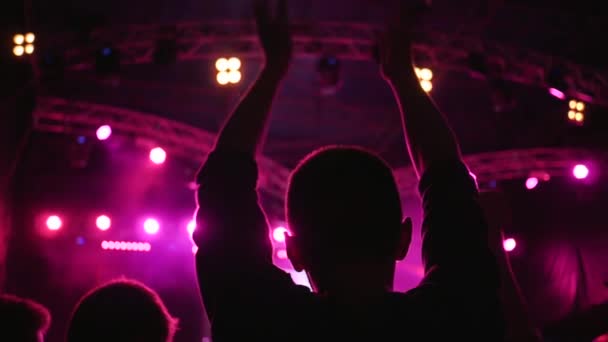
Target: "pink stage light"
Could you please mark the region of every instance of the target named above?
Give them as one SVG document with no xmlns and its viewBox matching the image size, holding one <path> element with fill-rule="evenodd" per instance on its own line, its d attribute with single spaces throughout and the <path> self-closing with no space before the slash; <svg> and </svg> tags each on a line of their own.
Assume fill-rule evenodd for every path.
<svg viewBox="0 0 608 342">
<path fill-rule="evenodd" d="M 564 93 L 561 91 L 555 88 L 549 88 L 549 93 L 553 96 L 561 100 L 565 100 L 566 97 Z"/>
<path fill-rule="evenodd" d="M 156 147 L 150 150 L 149 159 L 155 164 L 161 164 L 165 162 L 167 156 L 165 150 L 160 147 Z"/>
<path fill-rule="evenodd" d="M 516 243 L 515 239 L 511 238 L 508 238 L 503 241 L 503 247 L 506 252 L 510 252 L 514 250 L 515 249 L 517 244 Z"/>
<path fill-rule="evenodd" d="M 526 180 L 525 185 L 528 190 L 531 190 L 535 188 L 539 183 L 539 182 L 538 178 L 534 177 L 531 177 Z"/>
<path fill-rule="evenodd" d="M 194 232 L 196 228 L 196 221 L 194 220 L 192 220 L 188 222 L 187 226 L 187 230 L 190 238 L 192 238 Z"/>
<path fill-rule="evenodd" d="M 195 254 L 197 253 L 198 249 L 199 248 L 195 245 L 193 246 L 192 247 L 192 253 Z"/>
<path fill-rule="evenodd" d="M 59 217 L 59 216 L 54 215 L 47 217 L 46 224 L 48 229 L 54 231 L 59 230 L 62 226 L 62 221 Z"/>
<path fill-rule="evenodd" d="M 589 170 L 587 166 L 583 164 L 578 164 L 573 168 L 572 172 L 575 178 L 578 179 L 583 179 L 587 178 L 589 174 Z"/>
<path fill-rule="evenodd" d="M 102 241 L 101 246 L 102 250 L 124 251 L 133 252 L 149 252 L 151 249 L 151 244 L 147 242 L 141 242 L 119 241 Z"/>
<path fill-rule="evenodd" d="M 159 223 L 156 219 L 152 218 L 149 218 L 144 221 L 144 231 L 148 234 L 152 235 L 157 234 L 160 228 L 160 224 Z"/>
<path fill-rule="evenodd" d="M 111 135 L 112 134 L 112 130 L 110 126 L 108 125 L 102 125 L 97 129 L 96 134 L 97 138 L 101 141 L 107 140 Z"/>
<path fill-rule="evenodd" d="M 104 215 L 101 215 L 97 217 L 96 221 L 96 225 L 98 229 L 104 231 L 108 230 L 111 226 L 111 220 L 108 216 Z"/>
<path fill-rule="evenodd" d="M 272 234 L 273 238 L 276 242 L 284 242 L 285 240 L 285 234 L 291 236 L 291 233 L 284 227 L 281 226 L 274 229 Z"/>
</svg>

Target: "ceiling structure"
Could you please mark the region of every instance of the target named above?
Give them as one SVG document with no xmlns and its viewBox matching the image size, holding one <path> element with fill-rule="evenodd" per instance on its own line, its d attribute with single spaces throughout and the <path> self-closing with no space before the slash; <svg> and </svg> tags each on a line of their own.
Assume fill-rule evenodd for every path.
<svg viewBox="0 0 608 342">
<path fill-rule="evenodd" d="M 34 4 L 33 22 L 50 32 L 55 31 L 52 41 L 40 41 L 41 46 L 65 49 L 68 65 L 64 82 L 45 88 L 46 95 L 110 105 L 151 113 L 215 132 L 245 89 L 255 79 L 260 60 L 251 25 L 250 1 L 243 0 L 226 2 L 185 0 L 174 2 L 157 0 L 153 1 L 62 2 L 52 5 Z M 567 58 L 577 88 L 595 94 L 594 104 L 602 104 L 606 95 L 606 72 L 593 60 L 599 53 L 589 54 L 589 40 L 603 26 L 602 13 L 594 10 L 592 2 L 582 1 L 570 6 L 544 2 L 498 1 L 439 1 L 435 0 L 421 27 L 415 50 L 419 65 L 431 67 L 435 73 L 433 97 L 454 127 L 466 154 L 505 149 L 571 145 L 582 142 L 569 140 L 571 129 L 564 120 L 564 103 L 549 97 L 543 84 L 543 71 L 558 59 Z M 397 168 L 407 163 L 395 104 L 388 88 L 378 76 L 377 66 L 369 57 L 373 34 L 396 5 L 398 1 L 315 1 L 290 1 L 298 55 L 275 105 L 271 130 L 265 152 L 268 157 L 289 168 L 307 153 L 320 146 L 333 143 L 359 144 L 377 151 Z M 466 64 L 466 54 L 475 50 L 484 52 L 493 63 L 505 67 L 500 77 L 519 105 L 506 113 L 494 113 L 492 99 L 494 88 L 488 81 L 472 78 Z M 344 60 L 342 70 L 343 86 L 335 96 L 319 97 L 315 69 L 317 56 L 331 52 Z M 121 51 L 123 64 L 118 84 L 101 83 L 90 67 L 94 50 L 107 43 Z M 212 62 L 223 53 L 237 55 L 243 59 L 244 77 L 240 86 L 227 89 L 217 87 Z M 160 66 L 152 63 L 155 36 L 167 28 L 175 30 L 179 52 L 176 64 Z M 91 23 L 92 37 L 84 42 L 77 39 L 86 22 Z M 595 146 L 602 138 L 585 132 L 587 146 Z M 603 113 L 594 115 L 595 127 L 604 127 L 605 120 Z M 591 111 L 603 112 L 598 106 Z M 594 129 L 586 127 L 578 131 Z"/>
</svg>

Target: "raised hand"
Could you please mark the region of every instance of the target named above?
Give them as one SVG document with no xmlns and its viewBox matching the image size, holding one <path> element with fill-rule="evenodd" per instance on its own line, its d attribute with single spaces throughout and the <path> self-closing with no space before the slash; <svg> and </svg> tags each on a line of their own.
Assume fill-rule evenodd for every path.
<svg viewBox="0 0 608 342">
<path fill-rule="evenodd" d="M 259 39 L 265 54 L 266 60 L 266 68 L 284 75 L 288 70 L 292 54 L 292 42 L 289 25 L 287 6 L 287 0 L 277 0 L 277 4 L 275 10 L 273 11 L 270 4 L 270 0 L 255 0 L 254 9 Z"/>
<path fill-rule="evenodd" d="M 385 80 L 390 81 L 402 76 L 412 72 L 413 68 L 411 56 L 411 48 L 412 32 L 414 17 L 417 13 L 411 13 L 402 5 L 398 18 L 391 23 L 384 31 L 379 33 L 377 40 L 379 56 L 379 60 L 381 68 L 381 74 Z"/>
</svg>

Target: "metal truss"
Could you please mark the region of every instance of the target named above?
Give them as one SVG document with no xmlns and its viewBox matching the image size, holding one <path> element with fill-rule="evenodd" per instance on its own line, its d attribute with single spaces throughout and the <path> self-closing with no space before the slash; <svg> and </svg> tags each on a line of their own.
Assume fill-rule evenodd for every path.
<svg viewBox="0 0 608 342">
<path fill-rule="evenodd" d="M 489 183 L 515 179 L 524 179 L 528 177 L 537 177 L 540 181 L 544 178 L 569 176 L 574 166 L 580 163 L 586 163 L 592 169 L 600 169 L 608 165 L 608 154 L 604 151 L 597 151 L 581 149 L 561 148 L 534 148 L 530 149 L 510 150 L 477 154 L 464 157 L 465 162 L 474 175 L 481 190 L 491 190 L 496 186 Z M 396 169 L 395 174 L 402 197 L 416 195 L 418 182 L 416 175 L 411 167 Z"/>
<path fill-rule="evenodd" d="M 591 95 L 595 103 L 608 105 L 608 75 L 596 71 L 559 58 L 544 55 L 525 49 L 520 49 L 481 40 L 475 37 L 457 36 L 439 32 L 420 32 L 414 46 L 414 58 L 417 64 L 434 68 L 438 70 L 452 70 L 470 72 L 468 57 L 470 52 L 482 52 L 490 65 L 501 70 L 498 77 L 510 81 L 534 86 L 545 87 L 545 73 L 548 67 L 555 65 L 562 67 L 572 87 L 581 93 Z M 246 21 L 218 21 L 216 22 L 190 22 L 171 25 L 136 25 L 121 27 L 113 27 L 97 31 L 92 34 L 93 46 L 101 44 L 111 44 L 120 50 L 122 64 L 153 63 L 157 42 L 161 39 L 175 39 L 177 47 L 177 61 L 205 60 L 223 55 L 237 55 L 243 58 L 261 56 L 253 23 Z M 374 38 L 379 27 L 367 24 L 340 22 L 320 22 L 316 23 L 294 23 L 292 27 L 296 56 L 300 58 L 316 58 L 324 54 L 331 54 L 343 60 L 373 60 Z M 74 48 L 67 51 L 68 67 L 74 70 L 90 69 L 93 65 L 93 52 L 89 49 Z"/>
<path fill-rule="evenodd" d="M 212 148 L 215 141 L 215 134 L 192 126 L 153 115 L 122 108 L 58 98 L 42 97 L 37 100 L 37 107 L 34 113 L 34 129 L 55 133 L 94 136 L 97 128 L 101 125 L 106 124 L 111 126 L 113 135 L 122 136 L 134 139 L 135 144 L 148 148 L 160 146 L 171 156 L 191 161 L 195 163 L 202 163 Z M 285 185 L 290 171 L 266 157 L 258 160 L 260 167 L 260 175 L 259 187 L 274 198 L 282 199 L 285 192 Z"/>
<path fill-rule="evenodd" d="M 212 148 L 215 138 L 215 134 L 201 129 L 153 115 L 122 108 L 56 98 L 43 97 L 38 99 L 38 106 L 34 114 L 34 126 L 35 130 L 66 134 L 94 135 L 97 127 L 102 124 L 111 125 L 114 134 L 132 138 L 143 147 L 162 146 L 170 155 L 197 163 L 201 163 Z M 500 151 L 467 156 L 465 160 L 470 169 L 476 176 L 478 182 L 482 188 L 489 182 L 523 178 L 536 175 L 541 179 L 544 174 L 553 177 L 560 177 L 568 175 L 575 164 L 583 162 L 591 164 L 592 169 L 608 165 L 608 152 L 562 148 L 537 148 L 532 149 Z M 259 187 L 268 198 L 268 212 L 275 220 L 283 219 L 283 202 L 290 170 L 267 158 L 259 158 L 260 176 Z M 410 198 L 416 195 L 417 178 L 410 167 L 395 170 L 395 175 L 403 198 Z"/>
</svg>

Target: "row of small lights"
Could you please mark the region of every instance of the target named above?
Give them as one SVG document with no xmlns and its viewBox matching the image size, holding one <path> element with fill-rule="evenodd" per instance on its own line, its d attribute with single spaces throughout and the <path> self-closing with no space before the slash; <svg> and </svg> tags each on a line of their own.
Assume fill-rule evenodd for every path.
<svg viewBox="0 0 608 342">
<path fill-rule="evenodd" d="M 150 251 L 150 244 L 146 242 L 109 241 L 104 240 L 101 245 L 102 249 L 107 250 L 140 251 Z M 160 230 L 160 225 L 159 221 L 153 218 L 147 218 L 143 223 L 142 227 L 145 233 L 151 235 L 156 235 Z M 49 231 L 59 231 L 63 226 L 63 220 L 57 215 L 49 215 L 46 220 L 46 226 Z M 106 214 L 97 216 L 95 223 L 96 227 L 101 231 L 108 231 L 112 225 L 112 219 Z M 273 230 L 272 235 L 273 240 L 278 243 L 284 243 L 287 235 L 292 235 L 287 228 L 280 226 Z M 193 234 L 196 228 L 196 221 L 190 220 L 186 227 L 188 235 L 193 244 L 192 251 L 196 254 L 196 247 L 193 240 Z M 281 259 L 286 259 L 286 252 L 279 252 L 278 255 Z"/>
<path fill-rule="evenodd" d="M 154 218 L 147 218 L 143 223 L 142 227 L 145 233 L 152 235 L 156 235 L 160 230 L 160 225 L 159 221 Z M 56 231 L 60 230 L 63 226 L 63 220 L 57 215 L 51 215 L 47 217 L 45 224 L 48 230 L 52 231 Z M 95 223 L 96 227 L 101 231 L 107 231 L 111 228 L 112 224 L 110 217 L 106 215 L 101 215 L 96 218 Z M 187 230 L 191 237 L 195 229 L 196 225 L 195 220 L 191 220 L 187 226 Z"/>
<path fill-rule="evenodd" d="M 147 242 L 142 242 L 120 241 L 107 241 L 103 240 L 100 247 L 104 250 L 130 251 L 137 252 L 149 252 L 151 249 L 151 244 Z"/>
</svg>

